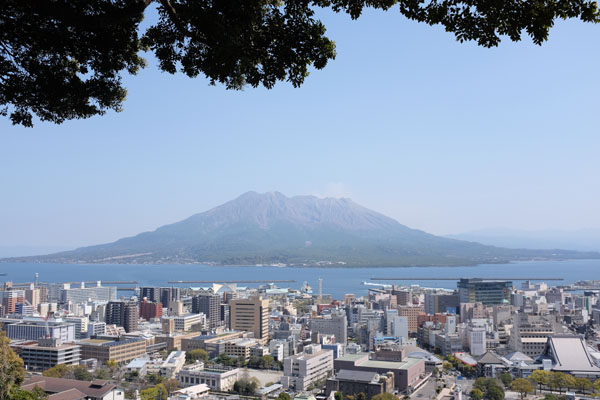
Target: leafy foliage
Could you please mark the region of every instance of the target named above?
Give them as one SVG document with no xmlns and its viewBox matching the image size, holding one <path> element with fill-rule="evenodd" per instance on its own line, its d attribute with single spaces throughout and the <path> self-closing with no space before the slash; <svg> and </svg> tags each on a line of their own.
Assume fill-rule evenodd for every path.
<svg viewBox="0 0 600 400">
<path fill-rule="evenodd" d="M 384 393 L 378 394 L 372 397 L 371 400 L 399 400 L 398 396 L 395 396 L 395 395 L 391 393 L 386 392 Z"/>
<path fill-rule="evenodd" d="M 161 383 L 157 385 L 140 391 L 140 400 L 167 400 L 168 392 L 164 384 Z"/>
<path fill-rule="evenodd" d="M 204 362 L 208 361 L 209 357 L 207 352 L 205 350 L 201 349 L 195 349 L 188 352 L 186 352 L 186 362 L 190 363 L 194 363 L 198 360 L 200 360 Z"/>
<path fill-rule="evenodd" d="M 475 388 L 471 390 L 470 395 L 471 399 L 474 400 L 482 400 L 483 398 L 483 394 L 482 390 L 478 389 L 479 388 Z"/>
<path fill-rule="evenodd" d="M 500 379 L 506 388 L 510 387 L 512 383 L 513 379 L 511 374 L 507 372 L 505 372 L 500 375 Z"/>
<path fill-rule="evenodd" d="M 532 393 L 534 390 L 533 386 L 529 380 L 522 378 L 517 378 L 512 382 L 511 387 L 512 390 L 518 392 L 521 396 L 521 400 L 527 394 Z"/>
<path fill-rule="evenodd" d="M 321 7 L 348 14 L 356 20 L 366 6 L 386 10 L 396 5 L 404 17 L 431 25 L 441 25 L 460 41 L 474 41 L 485 47 L 498 46 L 503 35 L 517 42 L 525 31 L 537 45 L 545 41 L 556 19 L 578 18 L 586 22 L 598 22 L 600 18 L 596 2 L 592 0 L 537 1 L 445 0 L 427 2 L 414 0 L 309 0 L 291 1 L 269 0 L 235 0 L 219 2 L 203 0 L 92 0 L 43 2 L 6 0 L 0 10 L 0 112 L 15 124 L 32 126 L 34 114 L 42 120 L 60 123 L 66 120 L 104 114 L 108 110 L 120 111 L 126 95 L 121 76 L 124 71 L 134 75 L 145 63 L 139 52 L 146 50 L 154 52 L 161 70 L 172 74 L 180 72 L 190 77 L 205 75 L 212 84 L 221 83 L 228 89 L 240 89 L 246 86 L 271 88 L 279 81 L 287 81 L 297 88 L 309 74 L 309 68 L 322 69 L 336 54 L 334 42 L 325 35 L 325 25 L 315 17 L 315 10 Z M 147 8 L 152 4 L 157 8 L 159 19 L 144 31 L 139 30 Z"/>
<path fill-rule="evenodd" d="M 10 347 L 9 344 L 10 340 L 6 337 L 4 332 L 0 332 L 0 399 L 2 400 L 11 398 L 11 394 L 16 390 L 23 381 L 25 376 L 24 365 L 22 359 L 18 357 Z"/>
<path fill-rule="evenodd" d="M 48 396 L 44 390 L 38 387 L 36 387 L 30 391 L 19 389 L 15 390 L 11 395 L 11 400 L 47 400 Z"/>
<path fill-rule="evenodd" d="M 291 400 L 291 396 L 287 393 L 286 392 L 282 392 L 278 395 L 277 400 Z"/>
<path fill-rule="evenodd" d="M 235 382 L 233 390 L 237 393 L 246 395 L 250 395 L 255 394 L 260 385 L 258 379 L 254 378 L 241 378 Z"/>
</svg>

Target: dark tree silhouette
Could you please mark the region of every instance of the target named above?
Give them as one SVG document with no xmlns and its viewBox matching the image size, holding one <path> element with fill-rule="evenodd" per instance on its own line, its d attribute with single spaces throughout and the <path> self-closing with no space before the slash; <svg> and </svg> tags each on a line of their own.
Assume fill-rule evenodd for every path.
<svg viewBox="0 0 600 400">
<path fill-rule="evenodd" d="M 472 40 L 485 47 L 497 46 L 503 35 L 517 42 L 525 31 L 537 45 L 543 43 L 557 18 L 578 18 L 586 22 L 599 22 L 600 15 L 594 0 L 400 0 L 237 0 L 219 1 L 195 0 L 4 0 L 0 6 L 0 114 L 9 117 L 13 123 L 32 127 L 34 115 L 42 120 L 60 123 L 66 120 L 104 114 L 108 110 L 120 111 L 126 95 L 121 79 L 122 72 L 134 74 L 146 64 L 140 54 L 144 50 L 152 51 L 158 59 L 160 69 L 170 73 L 181 72 L 191 77 L 204 75 L 213 83 L 221 83 L 228 89 L 239 89 L 245 86 L 272 88 L 277 81 L 289 81 L 295 88 L 303 83 L 311 67 L 321 70 L 335 55 L 335 43 L 325 35 L 325 27 L 315 16 L 315 9 L 328 8 L 348 14 L 356 20 L 366 6 L 386 10 L 396 5 L 402 15 L 410 19 L 432 25 L 441 24 L 460 41 Z M 159 20 L 141 33 L 140 24 L 149 5 L 158 8 Z"/>
</svg>

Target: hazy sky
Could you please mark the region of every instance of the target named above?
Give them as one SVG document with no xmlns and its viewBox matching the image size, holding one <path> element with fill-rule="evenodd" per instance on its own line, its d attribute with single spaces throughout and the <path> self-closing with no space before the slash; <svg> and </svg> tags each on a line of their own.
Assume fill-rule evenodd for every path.
<svg viewBox="0 0 600 400">
<path fill-rule="evenodd" d="M 344 15 L 322 14 L 330 35 L 337 43 L 338 57 L 322 71 L 314 71 L 299 90 L 284 82 L 271 90 L 249 88 L 239 93 L 208 85 L 206 80 L 166 75 L 151 67 L 126 80 L 129 93 L 124 112 L 56 126 L 38 122 L 34 129 L 13 127 L 5 120 L 0 121 L 0 245 L 76 246 L 110 241 L 156 227 L 214 207 L 248 190 L 350 197 L 365 206 L 384 213 L 409 226 L 440 234 L 497 226 L 528 229 L 563 229 L 600 228 L 600 79 L 600 27 L 573 21 L 559 23 L 544 46 L 538 48 L 527 39 L 519 43 L 505 42 L 497 49 L 484 49 L 471 44 L 460 44 L 442 29 L 405 21 L 397 11 L 367 13 L 357 22 Z"/>
</svg>

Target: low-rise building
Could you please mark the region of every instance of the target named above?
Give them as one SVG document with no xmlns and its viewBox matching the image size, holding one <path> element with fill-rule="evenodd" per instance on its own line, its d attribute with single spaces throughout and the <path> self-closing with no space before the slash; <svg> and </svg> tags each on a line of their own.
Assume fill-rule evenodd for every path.
<svg viewBox="0 0 600 400">
<path fill-rule="evenodd" d="M 182 387 L 186 387 L 201 384 L 207 384 L 211 390 L 218 391 L 232 391 L 235 383 L 239 378 L 240 372 L 239 368 L 215 367 L 205 368 L 204 364 L 201 363 L 185 367 L 177 373 L 177 379 Z"/>
<path fill-rule="evenodd" d="M 186 352 L 180 351 L 172 351 L 162 365 L 161 364 L 160 375 L 169 379 L 174 378 L 176 374 L 180 371 L 185 364 L 186 358 Z"/>
<path fill-rule="evenodd" d="M 59 340 L 53 339 L 40 339 L 39 343 L 28 345 L 21 347 L 20 356 L 23 360 L 25 366 L 28 370 L 35 371 L 42 371 L 53 367 L 60 364 L 69 365 L 78 365 L 80 360 L 80 346 L 73 344 L 62 344 Z"/>
<path fill-rule="evenodd" d="M 284 374 L 281 381 L 284 388 L 299 391 L 307 390 L 310 386 L 320 381 L 324 381 L 333 373 L 333 352 L 330 350 L 323 350 L 320 345 L 309 345 L 304 348 L 304 352 L 284 359 Z"/>
<path fill-rule="evenodd" d="M 90 400 L 125 400 L 125 391 L 116 385 L 104 380 L 85 381 L 41 376 L 32 376 L 25 381 L 21 388 L 23 390 L 27 390 L 31 391 L 37 387 L 41 389 L 49 395 L 49 399 L 60 399 L 77 400 L 81 399 Z"/>
<path fill-rule="evenodd" d="M 408 357 L 400 361 L 383 361 L 370 358 L 370 353 L 347 353 L 334 361 L 335 372 L 343 370 L 362 371 L 375 372 L 381 375 L 385 375 L 389 372 L 394 372 L 394 383 L 397 390 L 410 392 L 420 384 L 425 376 L 425 363 L 423 359 Z"/>
<path fill-rule="evenodd" d="M 341 370 L 333 377 L 328 379 L 326 385 L 326 395 L 328 396 L 333 392 L 341 392 L 346 395 L 354 395 L 360 393 L 364 393 L 367 400 L 371 399 L 373 396 L 387 392 L 392 393 L 395 387 L 394 382 L 394 375 L 391 371 L 383 375 L 370 371 L 359 371 Z"/>
<path fill-rule="evenodd" d="M 119 363 L 125 363 L 146 354 L 146 342 L 142 339 L 111 340 L 97 339 L 87 339 L 77 342 L 81 347 L 81 357 L 84 359 L 94 358 L 103 364 L 110 360 Z"/>
</svg>

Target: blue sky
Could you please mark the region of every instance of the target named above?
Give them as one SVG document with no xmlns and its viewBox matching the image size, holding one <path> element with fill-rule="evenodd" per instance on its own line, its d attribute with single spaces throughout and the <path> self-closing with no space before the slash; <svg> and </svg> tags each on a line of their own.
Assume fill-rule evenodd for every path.
<svg viewBox="0 0 600 400">
<path fill-rule="evenodd" d="M 407 21 L 395 10 L 388 12 L 368 12 L 356 22 L 345 15 L 321 13 L 330 37 L 336 40 L 338 55 L 323 71 L 313 71 L 301 89 L 282 82 L 272 90 L 249 88 L 239 93 L 208 85 L 206 80 L 167 75 L 151 67 L 125 79 L 129 92 L 123 112 L 59 125 L 38 122 L 33 130 L 11 126 L 6 120 L 0 121 L 0 246 L 76 246 L 110 241 L 180 219 L 223 203 L 248 190 L 347 197 L 414 227 L 440 235 L 496 226 L 527 229 L 561 229 L 600 228 L 600 156 L 599 113 L 600 27 L 572 21 L 558 23 L 545 46 L 534 46 L 527 37 L 520 43 L 505 41 L 499 48 L 485 49 L 470 43 L 461 44 L 441 29 Z"/>
</svg>

